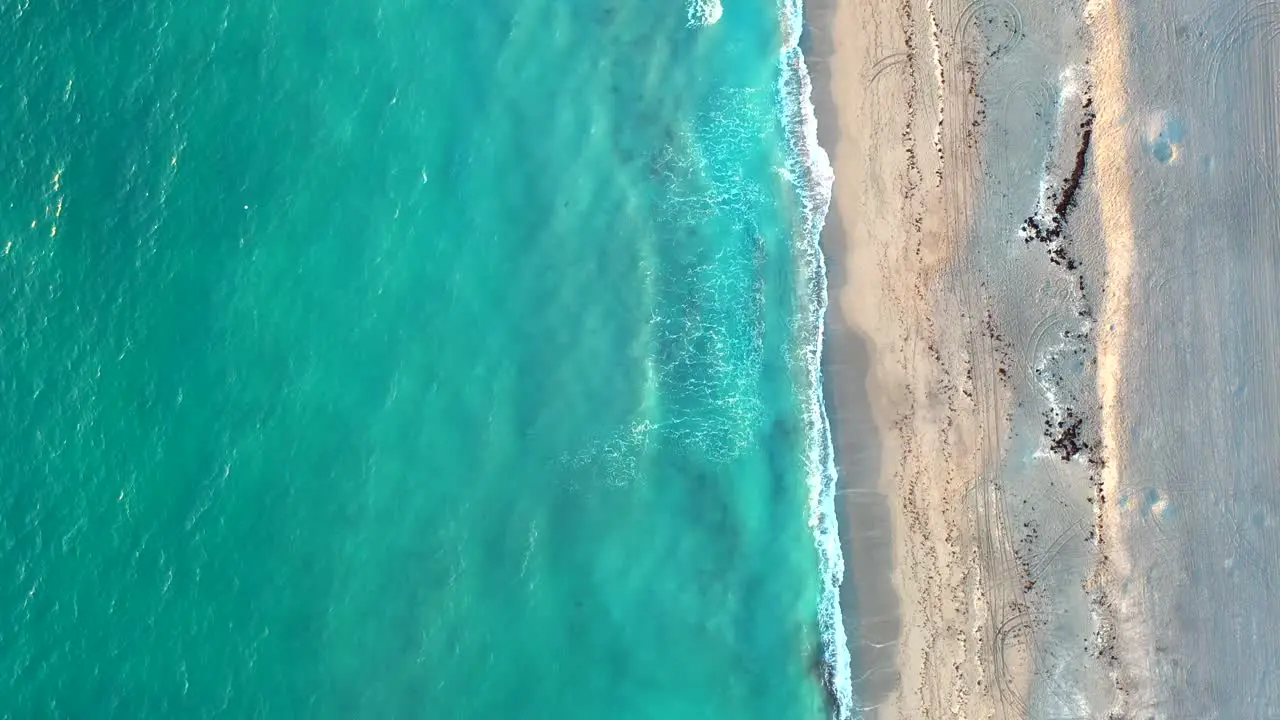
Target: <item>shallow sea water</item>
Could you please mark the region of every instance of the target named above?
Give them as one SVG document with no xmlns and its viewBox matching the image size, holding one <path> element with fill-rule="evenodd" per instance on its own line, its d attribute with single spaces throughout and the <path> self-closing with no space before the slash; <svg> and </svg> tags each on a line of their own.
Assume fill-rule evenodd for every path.
<svg viewBox="0 0 1280 720">
<path fill-rule="evenodd" d="M 824 178 L 797 149 L 795 61 L 782 62 L 788 8 L 762 0 L 711 10 L 642 2 L 279 1 L 266 3 L 0 3 L 2 163 L 0 167 L 0 421 L 0 717 L 666 717 L 806 718 L 831 714 L 823 680 L 842 667 L 821 640 L 840 626 L 827 610 L 835 560 L 815 550 L 826 442 L 813 372 L 822 289 L 811 233 L 825 213 Z"/>
</svg>

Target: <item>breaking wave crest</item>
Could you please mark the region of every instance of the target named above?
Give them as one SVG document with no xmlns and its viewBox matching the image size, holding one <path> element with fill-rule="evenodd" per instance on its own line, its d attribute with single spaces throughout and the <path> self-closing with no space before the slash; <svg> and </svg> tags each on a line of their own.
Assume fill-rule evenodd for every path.
<svg viewBox="0 0 1280 720">
<path fill-rule="evenodd" d="M 688 13 L 690 27 L 698 27 L 715 24 L 719 21 L 723 13 L 723 8 L 719 0 L 689 0 Z"/>
<path fill-rule="evenodd" d="M 838 720 L 852 719 L 854 711 L 850 655 L 839 600 L 839 589 L 843 580 L 844 564 L 838 534 L 835 498 L 837 476 L 829 424 L 823 397 L 821 367 L 824 322 L 827 305 L 827 272 L 819 240 L 830 202 L 834 173 L 827 154 L 817 141 L 817 124 L 811 95 L 812 81 L 799 43 L 803 25 L 803 0 L 780 0 L 782 30 L 780 97 L 789 149 L 786 173 L 799 194 L 801 209 L 794 238 L 802 272 L 800 291 L 808 294 L 796 333 L 800 344 L 794 361 L 801 364 L 806 385 L 805 420 L 807 434 L 806 467 L 809 490 L 809 523 L 819 557 L 822 585 L 819 601 L 819 618 L 827 688 L 834 703 L 834 717 Z"/>
</svg>

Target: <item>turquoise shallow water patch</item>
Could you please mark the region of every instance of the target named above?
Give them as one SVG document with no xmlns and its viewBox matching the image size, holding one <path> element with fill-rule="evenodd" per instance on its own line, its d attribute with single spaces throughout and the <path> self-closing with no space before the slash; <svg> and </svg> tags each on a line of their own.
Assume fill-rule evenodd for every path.
<svg viewBox="0 0 1280 720">
<path fill-rule="evenodd" d="M 818 613 L 823 583 L 810 525 L 811 379 L 804 373 L 813 309 L 796 237 L 806 218 L 780 102 L 781 10 L 768 1 L 734 5 L 715 24 L 692 28 L 683 5 L 533 1 L 288 3 L 0 8 L 15 59 L 4 72 L 0 124 L 9 151 L 0 178 L 0 278 L 4 279 L 0 531 L 6 576 L 0 582 L 0 717 L 821 717 L 828 714 Z"/>
</svg>

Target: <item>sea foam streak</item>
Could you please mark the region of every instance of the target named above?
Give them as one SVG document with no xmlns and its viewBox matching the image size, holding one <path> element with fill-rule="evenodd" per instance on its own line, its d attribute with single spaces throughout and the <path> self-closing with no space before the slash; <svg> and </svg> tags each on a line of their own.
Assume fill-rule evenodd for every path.
<svg viewBox="0 0 1280 720">
<path fill-rule="evenodd" d="M 719 0 L 689 0 L 688 13 L 690 28 L 715 24 L 722 18 L 723 8 Z"/>
<path fill-rule="evenodd" d="M 809 312 L 798 329 L 808 393 L 805 411 L 807 436 L 806 465 L 809 486 L 809 521 L 819 556 L 822 586 L 819 602 L 819 618 L 827 686 L 836 706 L 832 709 L 837 720 L 848 720 L 854 714 L 850 657 L 839 601 L 839 589 L 843 580 L 844 564 L 839 540 L 835 507 L 836 471 L 830 429 L 822 392 L 821 362 L 827 297 L 826 265 L 820 245 L 820 235 L 830 203 L 834 174 L 826 151 L 818 144 L 816 119 L 811 97 L 812 83 L 799 43 L 803 26 L 803 0 L 779 0 L 783 35 L 779 91 L 789 149 L 786 173 L 800 195 L 803 214 L 795 242 L 802 264 L 802 289 L 809 291 Z"/>
</svg>

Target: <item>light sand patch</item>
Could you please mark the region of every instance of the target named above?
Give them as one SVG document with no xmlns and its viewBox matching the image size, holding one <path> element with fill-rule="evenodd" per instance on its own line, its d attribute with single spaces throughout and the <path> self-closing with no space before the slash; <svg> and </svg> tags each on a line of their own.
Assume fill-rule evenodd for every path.
<svg viewBox="0 0 1280 720">
<path fill-rule="evenodd" d="M 1091 2 L 1086 15 L 1094 40 L 1093 76 L 1098 107 L 1095 136 L 1096 149 L 1094 177 L 1100 204 L 1106 260 L 1106 284 L 1097 336 L 1097 377 L 1100 412 L 1103 464 L 1095 506 L 1098 537 L 1103 546 L 1092 588 L 1098 600 L 1100 642 L 1113 657 L 1112 668 L 1120 692 L 1113 714 L 1121 715 L 1129 711 L 1126 695 L 1134 690 L 1133 667 L 1146 667 L 1145 650 L 1147 635 L 1139 605 L 1119 585 L 1131 572 L 1117 499 L 1121 496 L 1120 480 L 1125 461 L 1124 411 L 1120 394 L 1124 379 L 1123 360 L 1127 335 L 1134 245 L 1132 173 L 1129 156 L 1129 106 L 1125 79 L 1128 62 L 1124 13 L 1115 0 Z M 1123 635 L 1118 634 L 1117 621 L 1124 624 Z"/>
</svg>

